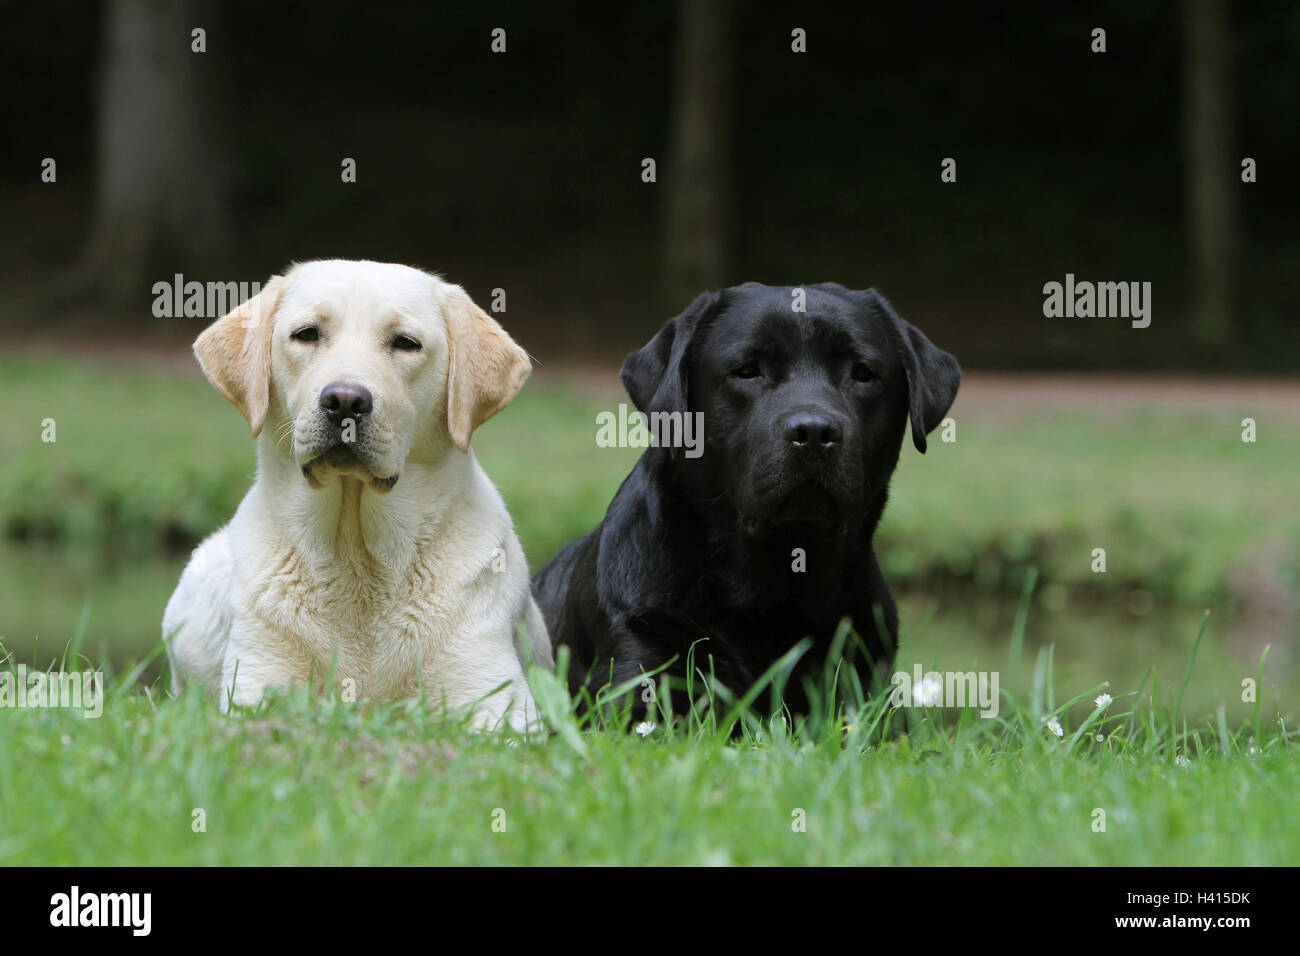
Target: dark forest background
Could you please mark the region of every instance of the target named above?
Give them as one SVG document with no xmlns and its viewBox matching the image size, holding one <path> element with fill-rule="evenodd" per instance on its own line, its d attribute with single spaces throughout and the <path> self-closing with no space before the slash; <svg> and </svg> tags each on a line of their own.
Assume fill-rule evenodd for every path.
<svg viewBox="0 0 1300 956">
<path fill-rule="evenodd" d="M 1048 8 L 1035 4 L 915 4 L 502 2 L 371 4 L 50 0 L 0 5 L 3 90 L 0 268 L 0 348 L 43 337 L 142 348 L 190 340 L 201 323 L 152 316 L 152 284 L 179 272 L 192 281 L 260 280 L 294 260 L 332 256 L 400 261 L 439 271 L 484 302 L 496 286 L 509 293 L 506 326 L 543 362 L 607 360 L 638 344 L 702 288 L 742 282 L 874 284 L 968 367 L 1295 372 L 1300 285 L 1297 189 L 1300 4 L 1132 0 Z M 1069 273 L 1088 280 L 1153 282 L 1153 325 L 1136 331 L 1121 319 L 1044 319 L 1042 286 Z M 957 159 L 957 183 L 939 181 L 944 157 Z M 357 160 L 357 183 L 340 182 L 343 157 Z M 1242 158 L 1256 160 L 1258 182 L 1241 182 Z M 191 29 L 206 30 L 206 53 L 191 53 Z M 792 29 L 806 30 L 807 53 L 791 52 Z M 506 53 L 491 52 L 492 29 L 506 29 Z M 44 158 L 57 160 L 57 182 L 41 182 Z M 1094 27 L 1106 29 L 1106 53 L 1092 53 Z M 657 160 L 657 182 L 642 182 L 644 158 Z"/>
</svg>

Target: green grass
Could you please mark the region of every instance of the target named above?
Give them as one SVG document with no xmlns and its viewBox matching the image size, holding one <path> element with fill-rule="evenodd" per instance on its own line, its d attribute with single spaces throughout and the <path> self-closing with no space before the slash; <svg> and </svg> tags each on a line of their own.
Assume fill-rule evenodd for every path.
<svg viewBox="0 0 1300 956">
<path fill-rule="evenodd" d="M 672 717 L 657 715 L 648 736 L 627 732 L 626 694 L 612 693 L 598 721 L 545 672 L 530 677 L 554 734 L 539 742 L 468 733 L 418 700 L 380 707 L 294 692 L 233 716 L 219 716 L 213 702 L 191 692 L 174 701 L 141 689 L 132 671 L 111 680 L 103 718 L 90 720 L 70 710 L 9 710 L 0 739 L 0 798 L 8 824 L 0 835 L 0 865 L 51 864 L 779 864 L 1286 865 L 1300 859 L 1300 834 L 1291 819 L 1300 773 L 1294 732 L 1262 698 L 1240 728 L 1215 718 L 1193 725 L 1180 710 L 1196 653 L 1178 685 L 1165 688 L 1152 677 L 1098 709 L 1090 700 L 1101 687 L 1057 689 L 1048 650 L 1038 655 L 1031 690 L 1021 699 L 1005 691 L 998 717 L 984 720 L 967 711 L 895 709 L 886 691 L 866 696 L 847 679 L 829 674 L 809 718 L 756 714 L 706 680 L 707 664 L 699 663 L 690 712 Z M 1011 646 L 1010 672 L 1021 669 L 1023 614 Z M 1060 739 L 1045 727 L 1049 716 L 1063 724 Z"/>
<path fill-rule="evenodd" d="M 878 541 L 887 576 L 898 586 L 949 578 L 989 591 L 1015 595 L 1030 564 L 1050 583 L 1118 592 L 1140 588 L 1162 598 L 1199 604 L 1230 596 L 1232 574 L 1265 572 L 1293 589 L 1300 580 L 1300 511 L 1293 504 L 1300 482 L 1300 428 L 1249 409 L 1226 408 L 1216 417 L 1152 408 L 1122 420 L 1084 408 L 1048 419 L 966 415 L 958 398 L 959 441 L 946 445 L 933 436 L 925 458 L 906 445 Z M 117 554 L 152 555 L 162 544 L 194 542 L 228 520 L 252 481 L 253 447 L 242 418 L 192 370 L 159 371 L 137 363 L 98 365 L 56 360 L 0 359 L 0 375 L 13 399 L 0 421 L 0 539 L 38 540 Z M 530 384 L 512 405 L 475 435 L 476 452 L 507 500 L 529 559 L 537 567 L 564 543 L 595 525 L 639 450 L 597 448 L 595 414 L 624 400 L 611 373 L 611 391 L 606 397 L 580 397 L 554 381 Z M 1237 423 L 1247 414 L 1259 419 L 1260 442 L 1243 445 Z M 1107 549 L 1107 574 L 1091 572 L 1092 548 Z M 57 442 L 41 442 L 41 422 L 50 417 L 57 425 Z"/>
</svg>

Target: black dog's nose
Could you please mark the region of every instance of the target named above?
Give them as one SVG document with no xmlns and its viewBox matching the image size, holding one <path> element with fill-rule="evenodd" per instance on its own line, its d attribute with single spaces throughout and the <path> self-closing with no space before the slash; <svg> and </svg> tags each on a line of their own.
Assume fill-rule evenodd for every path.
<svg viewBox="0 0 1300 956">
<path fill-rule="evenodd" d="M 790 417 L 785 424 L 784 439 L 799 448 L 828 450 L 840 444 L 843 438 L 843 430 L 841 424 L 830 416 L 814 412 L 800 412 Z"/>
<path fill-rule="evenodd" d="M 349 418 L 354 418 L 369 413 L 373 406 L 373 395 L 365 386 L 341 383 L 331 383 L 322 390 L 319 399 L 320 406 L 326 413 L 331 422 L 338 424 Z"/>
</svg>

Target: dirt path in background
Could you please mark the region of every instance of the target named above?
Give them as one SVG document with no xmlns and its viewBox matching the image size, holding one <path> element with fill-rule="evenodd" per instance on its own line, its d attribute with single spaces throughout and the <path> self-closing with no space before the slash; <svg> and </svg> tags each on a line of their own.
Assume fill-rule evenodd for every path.
<svg viewBox="0 0 1300 956">
<path fill-rule="evenodd" d="M 956 405 L 958 411 L 974 411 L 1007 419 L 1039 417 L 1052 411 L 1087 409 L 1099 415 L 1121 417 L 1136 408 L 1156 406 L 1212 415 L 1229 409 L 1242 415 L 1258 413 L 1300 425 L 1300 380 L 1239 379 L 1062 373 L 1042 374 L 987 373 L 973 372 L 964 378 Z"/>
<path fill-rule="evenodd" d="M 1170 407 L 1191 413 L 1216 414 L 1226 409 L 1245 409 L 1241 414 L 1267 413 L 1269 417 L 1300 424 L 1300 380 L 1242 379 L 1067 373 L 1013 373 L 972 371 L 965 373 L 955 408 L 956 412 L 1008 420 L 1038 418 L 1054 412 L 1087 409 L 1103 416 L 1121 417 L 1143 407 Z M 616 398 L 623 395 L 616 365 L 545 366 L 536 369 L 532 381 L 566 384 L 596 398 Z"/>
<path fill-rule="evenodd" d="M 967 371 L 964 377 L 955 409 L 958 414 L 974 414 L 1008 420 L 1037 418 L 1054 412 L 1087 409 L 1099 415 L 1121 417 L 1138 408 L 1155 406 L 1195 413 L 1215 414 L 1230 408 L 1234 414 L 1267 414 L 1270 418 L 1300 424 L 1300 380 L 1227 378 L 1162 375 Z M 185 332 L 183 340 L 161 341 L 150 347 L 142 347 L 138 340 L 115 341 L 107 337 L 79 345 L 70 353 L 58 343 L 28 337 L 20 346 L 11 339 L 0 339 L 0 355 L 64 360 L 107 365 L 144 365 L 179 375 L 199 374 Z M 619 361 L 558 362 L 538 361 L 532 380 L 537 383 L 567 385 L 592 398 L 617 400 L 625 395 L 618 378 Z"/>
</svg>

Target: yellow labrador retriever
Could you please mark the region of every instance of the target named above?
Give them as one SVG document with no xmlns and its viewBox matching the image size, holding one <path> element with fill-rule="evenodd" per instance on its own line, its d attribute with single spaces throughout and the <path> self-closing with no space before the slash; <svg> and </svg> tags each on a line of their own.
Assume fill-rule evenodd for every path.
<svg viewBox="0 0 1300 956">
<path fill-rule="evenodd" d="M 299 264 L 199 335 L 194 350 L 207 379 L 247 417 L 257 442 L 258 476 L 231 522 L 197 547 L 165 611 L 163 624 L 176 694 L 191 678 L 227 704 L 254 705 L 267 689 L 332 679 L 356 697 L 387 701 L 425 693 L 445 707 L 470 710 L 478 728 L 536 729 L 538 717 L 523 674 L 529 661 L 552 667 L 550 640 L 530 592 L 527 565 L 505 505 L 469 448 L 471 432 L 512 400 L 531 370 L 526 353 L 460 288 L 414 268 L 373 262 L 332 260 Z"/>
</svg>

